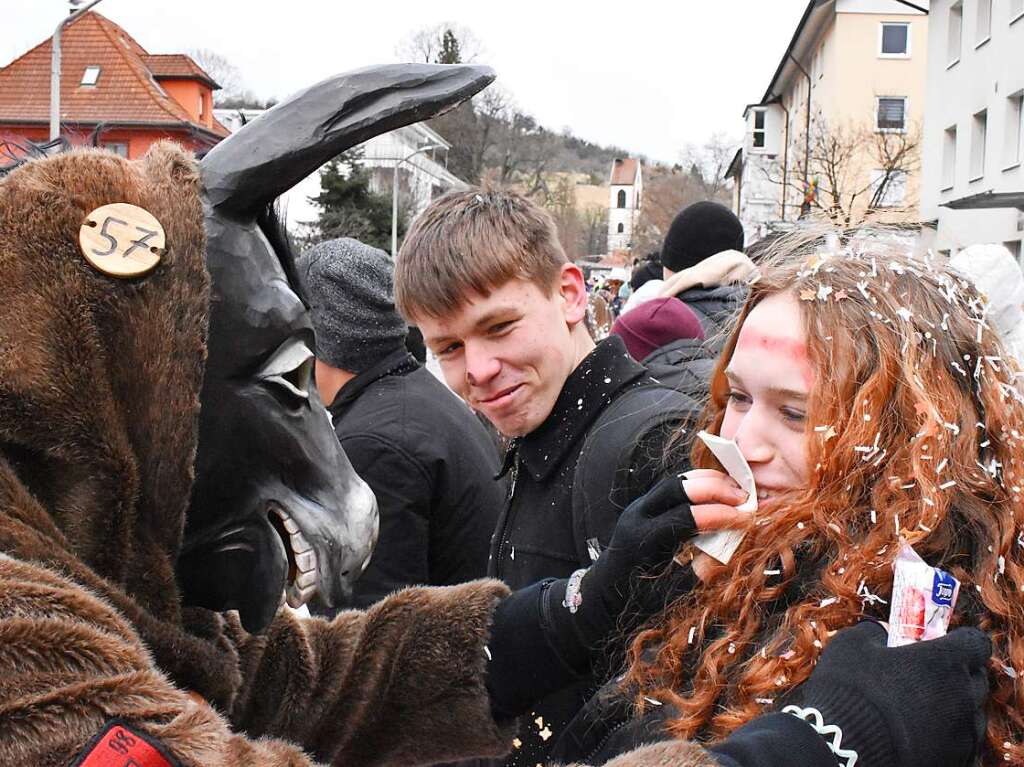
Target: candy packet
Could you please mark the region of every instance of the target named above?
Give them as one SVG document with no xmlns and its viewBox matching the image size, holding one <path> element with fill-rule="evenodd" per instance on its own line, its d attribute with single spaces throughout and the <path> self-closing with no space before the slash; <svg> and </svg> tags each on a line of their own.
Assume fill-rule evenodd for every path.
<svg viewBox="0 0 1024 767">
<path fill-rule="evenodd" d="M 753 512 L 757 510 L 757 488 L 750 468 L 735 442 L 701 430 L 697 435 L 715 456 L 729 475 L 748 493 L 748 500 L 736 508 L 741 511 Z M 701 534 L 694 538 L 694 545 L 699 549 L 723 564 L 728 563 L 746 533 L 742 530 L 720 530 L 714 532 Z"/>
<path fill-rule="evenodd" d="M 896 647 L 944 636 L 948 628 L 958 594 L 960 584 L 954 577 L 942 570 L 929 566 L 906 541 L 901 540 L 901 546 L 893 565 L 894 579 L 890 606 L 888 647 Z"/>
</svg>

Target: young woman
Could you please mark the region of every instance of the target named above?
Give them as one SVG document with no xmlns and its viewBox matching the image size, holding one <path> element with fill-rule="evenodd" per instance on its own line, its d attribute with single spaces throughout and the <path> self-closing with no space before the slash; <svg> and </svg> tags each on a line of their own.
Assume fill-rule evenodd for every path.
<svg viewBox="0 0 1024 767">
<path fill-rule="evenodd" d="M 969 282 L 929 255 L 914 256 L 889 233 L 864 231 L 844 236 L 799 235 L 780 241 L 761 270 L 713 375 L 706 429 L 736 441 L 751 467 L 759 490 L 758 518 L 727 566 L 698 555 L 693 563 L 703 583 L 675 603 L 633 641 L 626 684 L 641 710 L 661 709 L 666 731 L 680 738 L 718 739 L 774 707 L 810 675 L 834 632 L 868 617 L 887 621 L 895 558 L 903 538 L 930 564 L 950 572 L 962 583 L 952 625 L 978 626 L 992 637 L 991 687 L 983 765 L 1024 764 L 1024 690 L 1017 676 L 1024 672 L 1024 445 L 1024 406 L 1014 380 L 1015 369 L 985 317 L 985 303 Z M 718 466 L 699 441 L 693 455 L 695 467 Z"/>
</svg>

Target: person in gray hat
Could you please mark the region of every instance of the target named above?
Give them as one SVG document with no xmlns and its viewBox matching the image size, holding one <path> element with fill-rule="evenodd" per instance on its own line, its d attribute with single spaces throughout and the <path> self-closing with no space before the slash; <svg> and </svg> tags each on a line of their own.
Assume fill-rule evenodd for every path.
<svg viewBox="0 0 1024 767">
<path fill-rule="evenodd" d="M 450 585 L 485 576 L 489 543 L 502 502 L 501 486 L 493 478 L 499 467 L 497 452 L 488 434 L 466 405 L 412 357 L 405 348 L 406 324 L 395 309 L 393 298 L 393 260 L 384 252 L 347 237 L 322 243 L 307 250 L 297 262 L 311 306 L 317 341 L 315 373 L 317 388 L 332 417 L 337 437 L 356 471 L 376 493 L 380 512 L 380 535 L 370 565 L 356 584 L 352 606 L 367 607 L 397 589 L 411 584 Z"/>
</svg>

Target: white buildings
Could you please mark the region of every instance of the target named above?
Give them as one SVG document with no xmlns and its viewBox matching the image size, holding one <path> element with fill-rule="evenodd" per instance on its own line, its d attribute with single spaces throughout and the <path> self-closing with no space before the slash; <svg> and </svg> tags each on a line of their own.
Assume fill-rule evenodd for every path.
<svg viewBox="0 0 1024 767">
<path fill-rule="evenodd" d="M 608 223 L 608 253 L 630 249 L 633 231 L 641 209 L 643 192 L 641 164 L 638 159 L 628 158 L 613 160 L 610 177 L 610 193 Z"/>
<path fill-rule="evenodd" d="M 452 145 L 424 123 L 416 123 L 372 138 L 362 145 L 364 152 L 362 165 L 371 171 L 371 190 L 380 194 L 391 194 L 394 169 L 396 164 L 401 162 L 398 173 L 400 194 L 410 196 L 413 206 L 412 215 L 419 214 L 433 198 L 448 191 L 465 189 L 468 185 L 448 171 L 445 165 L 447 152 Z M 435 148 L 417 154 L 419 149 L 431 146 Z"/>
<path fill-rule="evenodd" d="M 748 244 L 800 217 L 808 206 L 859 221 L 870 208 L 872 216 L 888 222 L 916 219 L 920 179 L 916 168 L 889 169 L 888 179 L 875 197 L 874 191 L 884 173 L 881 146 L 916 140 L 923 119 L 929 17 L 927 0 L 810 0 L 760 102 L 748 105 L 743 114 L 746 125 L 745 141 L 726 174 L 734 180 L 733 209 L 744 224 Z"/>
<path fill-rule="evenodd" d="M 362 144 L 363 154 L 362 165 L 370 171 L 370 187 L 373 192 L 391 196 L 395 164 L 401 163 L 398 171 L 400 216 L 414 216 L 423 210 L 433 198 L 450 190 L 467 188 L 467 184 L 449 172 L 445 166 L 446 154 L 451 145 L 437 133 L 423 123 L 416 123 L 375 137 Z M 302 228 L 317 219 L 318 209 L 309 200 L 320 193 L 320 172 L 316 171 L 282 196 L 289 230 L 301 233 Z M 254 109 L 215 109 L 214 113 L 218 120 L 233 132 L 265 111 Z M 419 149 L 431 146 L 435 148 L 417 153 Z"/>
<path fill-rule="evenodd" d="M 935 0 L 931 1 L 927 93 L 923 161 L 921 217 L 933 231 L 931 248 L 950 255 L 973 243 L 1003 243 L 1020 261 L 1024 231 L 1024 107 L 1024 0 Z"/>
</svg>

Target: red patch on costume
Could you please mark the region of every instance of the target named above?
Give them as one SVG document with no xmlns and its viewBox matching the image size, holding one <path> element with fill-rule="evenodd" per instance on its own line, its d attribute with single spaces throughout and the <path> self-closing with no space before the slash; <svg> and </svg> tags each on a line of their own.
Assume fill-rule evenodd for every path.
<svg viewBox="0 0 1024 767">
<path fill-rule="evenodd" d="M 116 719 L 107 723 L 98 735 L 89 742 L 70 767 L 180 767 L 180 763 L 172 757 L 158 741 L 134 728 L 124 720 Z"/>
</svg>

